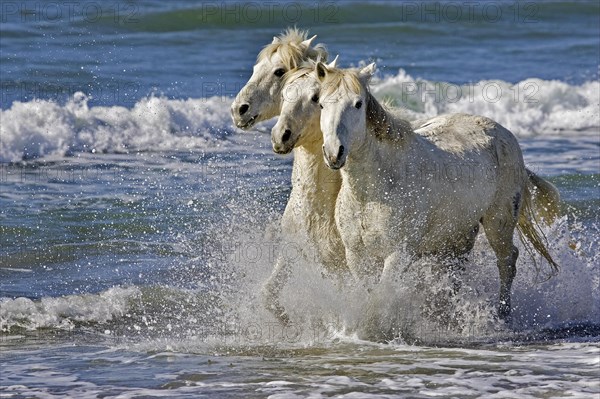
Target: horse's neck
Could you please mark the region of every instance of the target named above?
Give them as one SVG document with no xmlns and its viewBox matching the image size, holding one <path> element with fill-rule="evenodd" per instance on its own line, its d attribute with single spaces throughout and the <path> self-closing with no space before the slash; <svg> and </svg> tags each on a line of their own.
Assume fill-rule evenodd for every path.
<svg viewBox="0 0 600 399">
<path fill-rule="evenodd" d="M 415 134 L 409 121 L 395 117 L 383 108 L 383 107 L 369 91 L 367 97 L 366 119 L 367 125 L 367 131 L 373 135 L 377 140 L 392 142 L 408 141 Z"/>
<path fill-rule="evenodd" d="M 419 145 L 414 132 L 409 122 L 395 117 L 383 108 L 369 92 L 367 98 L 366 121 L 366 134 L 363 142 L 350 152 L 348 164 L 341 170 L 344 177 L 344 185 L 356 195 L 364 200 L 372 194 L 372 190 L 378 190 L 377 180 L 402 169 L 404 163 L 409 161 L 403 155 L 410 151 L 412 147 Z"/>
<path fill-rule="evenodd" d="M 293 193 L 295 200 L 301 202 L 309 212 L 313 212 L 319 215 L 329 214 L 333 214 L 335 207 L 335 203 L 341 184 L 341 177 L 339 171 L 334 171 L 328 168 L 323 160 L 322 149 L 323 139 L 320 130 L 317 125 L 318 132 L 315 131 L 315 139 L 303 143 L 294 148 L 294 158 L 292 176 L 292 183 Z"/>
</svg>

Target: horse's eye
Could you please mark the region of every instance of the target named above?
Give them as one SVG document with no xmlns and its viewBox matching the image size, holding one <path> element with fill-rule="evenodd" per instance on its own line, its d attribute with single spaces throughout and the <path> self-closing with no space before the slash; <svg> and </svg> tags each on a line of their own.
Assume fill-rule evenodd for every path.
<svg viewBox="0 0 600 399">
<path fill-rule="evenodd" d="M 285 70 L 283 68 L 279 68 L 274 71 L 274 75 L 278 77 L 280 77 L 284 75 L 285 74 Z"/>
<path fill-rule="evenodd" d="M 319 96 L 316 94 L 312 96 L 311 100 L 316 103 L 318 103 L 319 99 Z"/>
<path fill-rule="evenodd" d="M 362 101 L 358 101 L 355 105 L 356 110 L 357 109 L 360 109 L 362 106 Z"/>
<path fill-rule="evenodd" d="M 319 104 L 320 109 L 323 109 L 323 105 L 321 104 Z"/>
</svg>

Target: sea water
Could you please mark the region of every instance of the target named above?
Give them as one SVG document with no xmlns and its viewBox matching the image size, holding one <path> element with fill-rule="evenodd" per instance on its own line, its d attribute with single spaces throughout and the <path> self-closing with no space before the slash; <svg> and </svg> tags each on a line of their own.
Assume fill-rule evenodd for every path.
<svg viewBox="0 0 600 399">
<path fill-rule="evenodd" d="M 3 398 L 111 397 L 420 397 L 593 397 L 600 394 L 600 273 L 599 262 L 600 148 L 599 14 L 598 2 L 378 2 L 258 3 L 169 1 L 123 2 L 6 1 L 1 3 L 0 226 L 0 391 Z M 518 137 L 528 167 L 556 184 L 561 193 L 563 217 L 544 230 L 550 250 L 562 267 L 555 277 L 540 259 L 533 259 L 522 245 L 513 292 L 513 319 L 508 325 L 495 318 L 498 282 L 494 256 L 484 237 L 480 237 L 461 277 L 461 289 L 446 306 L 431 313 L 433 299 L 446 296 L 450 282 L 426 259 L 378 291 L 379 305 L 374 312 L 362 288 L 325 277 L 299 238 L 282 236 L 278 224 L 290 190 L 291 156 L 275 156 L 270 149 L 270 120 L 248 133 L 234 129 L 228 112 L 233 97 L 248 78 L 258 50 L 287 26 L 310 29 L 346 67 L 376 61 L 379 69 L 371 87 L 376 97 L 409 110 L 416 118 L 459 111 L 489 116 L 510 129 Z M 290 314 L 290 325 L 280 325 L 261 305 L 259 290 L 281 253 L 295 266 L 281 300 Z M 438 178 L 451 178 L 453 171 L 440 169 Z"/>
</svg>

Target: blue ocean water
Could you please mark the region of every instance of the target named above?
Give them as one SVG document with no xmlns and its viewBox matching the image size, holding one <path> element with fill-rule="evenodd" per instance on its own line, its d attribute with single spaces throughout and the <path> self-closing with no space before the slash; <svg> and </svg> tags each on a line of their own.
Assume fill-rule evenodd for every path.
<svg viewBox="0 0 600 399">
<path fill-rule="evenodd" d="M 204 395 L 251 397 L 336 396 L 531 396 L 592 395 L 600 393 L 600 312 L 599 227 L 600 185 L 600 4 L 596 1 L 293 2 L 71 1 L 2 1 L 0 10 L 0 391 L 4 397 L 198 397 Z M 526 255 L 521 255 L 514 291 L 515 319 L 509 327 L 496 322 L 491 311 L 497 289 L 495 262 L 484 238 L 478 240 L 460 304 L 463 318 L 456 329 L 444 329 L 418 317 L 424 296 L 435 295 L 441 284 L 433 275 L 406 276 L 431 283 L 426 294 L 404 286 L 390 312 L 411 316 L 398 340 L 384 345 L 357 338 L 364 304 L 360 292 L 340 292 L 314 265 L 301 260 L 283 299 L 291 310 L 292 326 L 279 326 L 262 307 L 257 294 L 282 246 L 293 252 L 300 244 L 279 235 L 278 225 L 290 188 L 291 158 L 273 155 L 268 134 L 272 120 L 247 133 L 234 129 L 229 114 L 230 102 L 249 77 L 258 51 L 288 25 L 310 30 L 345 67 L 376 61 L 379 69 L 371 87 L 375 95 L 426 117 L 448 112 L 483 114 L 500 122 L 517 135 L 528 167 L 555 183 L 562 193 L 564 217 L 545 233 L 562 266 L 560 274 L 545 282 Z"/>
<path fill-rule="evenodd" d="M 568 2 L 521 2 L 503 1 L 490 3 L 432 2 L 320 2 L 303 4 L 292 2 L 257 3 L 172 1 L 162 2 L 150 0 L 146 2 L 95 2 L 69 3 L 38 1 L 8 2 L 2 6 L 2 109 L 9 108 L 14 100 L 26 101 L 35 98 L 62 99 L 80 90 L 92 98 L 90 105 L 130 105 L 152 93 L 173 98 L 203 98 L 218 95 L 235 95 L 248 76 L 259 48 L 287 26 L 309 27 L 329 47 L 331 54 L 340 54 L 342 64 L 349 65 L 369 60 L 377 60 L 382 73 L 394 75 L 401 68 L 416 78 L 459 84 L 495 79 L 516 83 L 532 77 L 577 84 L 598 79 L 598 4 L 594 1 Z"/>
</svg>

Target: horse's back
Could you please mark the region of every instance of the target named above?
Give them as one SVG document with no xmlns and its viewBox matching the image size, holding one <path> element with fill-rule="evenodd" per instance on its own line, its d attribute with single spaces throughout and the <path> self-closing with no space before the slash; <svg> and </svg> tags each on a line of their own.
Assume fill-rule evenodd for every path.
<svg viewBox="0 0 600 399">
<path fill-rule="evenodd" d="M 508 135 L 513 136 L 510 132 L 497 123 L 490 119 L 485 117 L 466 114 L 445 114 L 430 119 L 413 121 L 413 128 L 418 135 L 424 138 L 438 148 L 443 151 L 459 155 L 474 151 L 479 152 L 487 150 L 492 151 L 497 138 L 503 138 Z"/>
<path fill-rule="evenodd" d="M 525 167 L 521 150 L 517 139 L 511 132 L 500 124 L 487 117 L 460 113 L 458 114 L 446 114 L 428 119 L 417 120 L 412 123 L 414 131 L 427 143 L 435 148 L 443 157 L 473 162 L 485 167 L 484 163 L 491 162 L 497 171 L 499 180 L 508 178 L 518 185 L 522 184 L 526 179 Z M 515 175 L 520 177 L 515 179 Z"/>
</svg>

